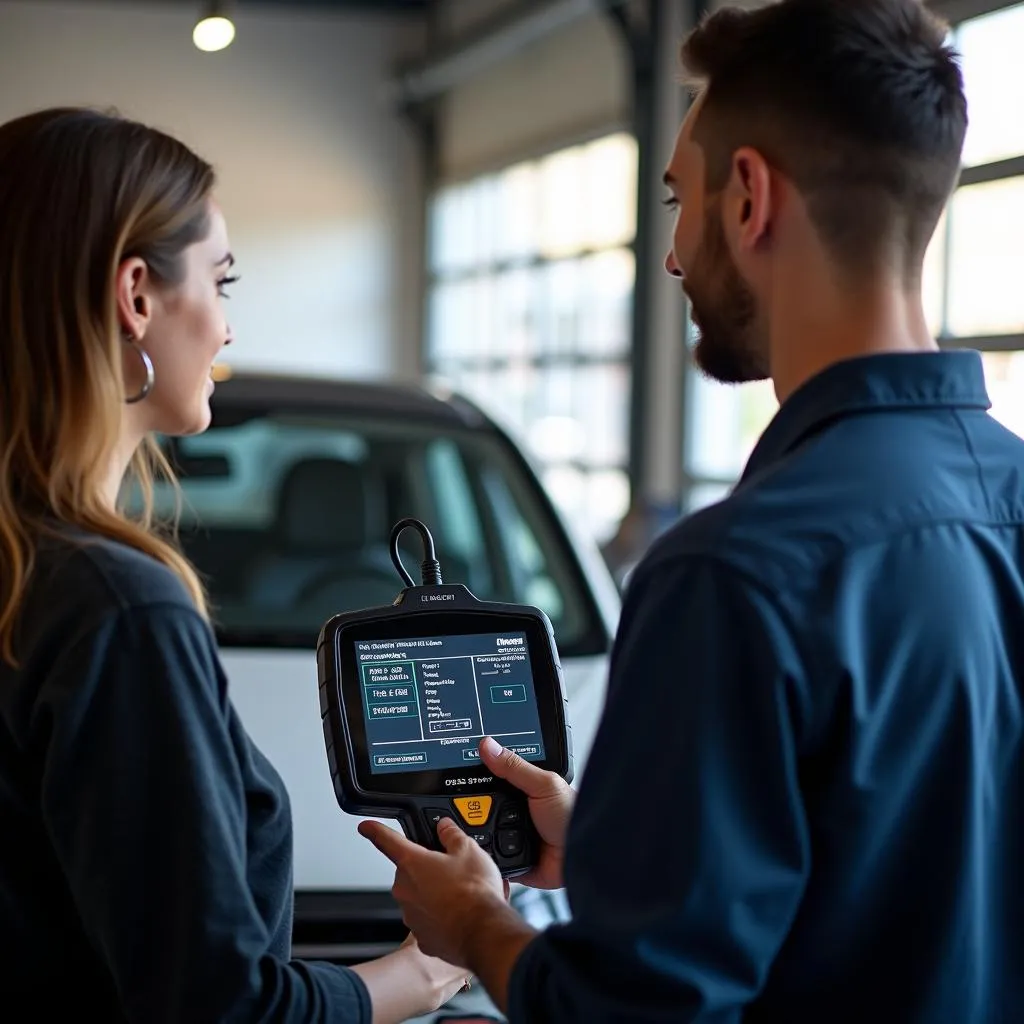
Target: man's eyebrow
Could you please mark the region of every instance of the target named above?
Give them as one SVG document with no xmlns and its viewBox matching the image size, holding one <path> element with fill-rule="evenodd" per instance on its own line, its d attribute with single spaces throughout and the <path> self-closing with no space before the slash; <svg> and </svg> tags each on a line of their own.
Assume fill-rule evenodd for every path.
<svg viewBox="0 0 1024 1024">
<path fill-rule="evenodd" d="M 220 266 L 226 264 L 228 268 L 232 267 L 235 263 L 235 258 L 231 252 L 228 252 L 225 256 L 218 260 L 215 266 Z"/>
<path fill-rule="evenodd" d="M 676 184 L 676 180 L 670 171 L 665 171 L 663 175 L 663 182 L 667 187 L 671 187 Z"/>
</svg>

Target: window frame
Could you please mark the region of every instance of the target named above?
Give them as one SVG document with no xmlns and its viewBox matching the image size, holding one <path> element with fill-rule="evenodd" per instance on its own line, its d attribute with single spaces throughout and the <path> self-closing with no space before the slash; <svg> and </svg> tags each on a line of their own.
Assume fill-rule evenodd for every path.
<svg viewBox="0 0 1024 1024">
<path fill-rule="evenodd" d="M 490 256 L 439 271 L 434 261 L 438 247 L 435 233 L 437 201 L 451 188 L 470 187 L 526 164 L 538 166 L 550 157 L 622 135 L 636 144 L 635 134 L 624 124 L 608 124 L 599 130 L 561 140 L 559 144 L 533 150 L 520 158 L 440 181 L 427 198 L 427 236 L 424 243 L 426 305 L 420 362 L 425 376 L 448 387 L 451 371 L 498 378 L 504 373 L 519 372 L 537 376 L 537 387 L 547 387 L 552 371 L 564 370 L 576 381 L 582 371 L 603 368 L 620 373 L 624 383 L 623 398 L 622 437 L 616 440 L 620 458 L 568 457 L 545 459 L 542 453 L 529 449 L 528 459 L 542 478 L 546 470 L 568 470 L 588 481 L 604 473 L 618 473 L 629 480 L 633 345 L 631 316 L 626 319 L 622 346 L 614 351 L 588 351 L 579 327 L 575 333 L 577 343 L 565 351 L 547 351 L 543 339 L 526 354 L 505 352 L 439 354 L 433 336 L 433 301 L 438 287 L 478 280 L 499 281 L 502 275 L 517 271 L 534 275 L 529 286 L 536 289 L 525 301 L 530 317 L 544 322 L 558 305 L 542 292 L 548 287 L 544 272 L 568 263 L 582 271 L 588 268 L 588 261 L 605 254 L 628 253 L 636 265 L 637 235 L 635 228 L 630 236 L 608 245 L 585 245 L 569 253 L 532 251 L 529 255 Z M 624 299 L 630 309 L 635 299 L 635 279 Z M 577 315 L 583 308 L 584 298 L 575 300 Z M 586 287 L 581 275 L 580 288 Z"/>
<path fill-rule="evenodd" d="M 947 215 L 944 225 L 945 238 L 942 250 L 941 320 L 937 340 L 942 348 L 970 348 L 982 352 L 1010 352 L 1024 349 L 1024 331 L 1006 334 L 960 335 L 949 330 L 950 264 L 950 249 L 953 233 L 953 220 Z M 979 164 L 964 165 L 947 207 L 950 210 L 957 193 L 963 188 L 1024 177 L 1024 152 L 1015 156 Z M 933 5 L 937 12 L 949 20 L 955 47 L 959 42 L 959 33 L 965 23 L 1021 5 L 1021 0 L 948 0 Z"/>
</svg>

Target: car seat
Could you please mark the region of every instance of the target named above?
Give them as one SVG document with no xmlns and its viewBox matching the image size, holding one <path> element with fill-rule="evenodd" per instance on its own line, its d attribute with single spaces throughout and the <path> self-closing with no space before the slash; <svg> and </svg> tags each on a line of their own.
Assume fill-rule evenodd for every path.
<svg viewBox="0 0 1024 1024">
<path fill-rule="evenodd" d="M 271 549 L 258 559 L 251 574 L 247 590 L 248 601 L 254 606 L 292 609 L 311 604 L 312 610 L 326 603 L 334 611 L 390 603 L 402 585 L 391 562 L 387 539 L 389 530 L 383 493 L 369 466 L 327 457 L 315 457 L 296 461 L 284 475 L 279 492 Z"/>
</svg>

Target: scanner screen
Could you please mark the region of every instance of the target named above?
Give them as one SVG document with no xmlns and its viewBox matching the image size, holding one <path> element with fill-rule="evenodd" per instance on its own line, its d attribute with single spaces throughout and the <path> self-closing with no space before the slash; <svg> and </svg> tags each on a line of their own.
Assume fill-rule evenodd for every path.
<svg viewBox="0 0 1024 1024">
<path fill-rule="evenodd" d="M 354 641 L 356 662 L 360 676 L 370 770 L 375 774 L 479 766 L 478 743 L 483 736 L 492 735 L 504 746 L 531 761 L 542 761 L 545 755 L 527 637 L 522 631 L 375 641 Z"/>
</svg>

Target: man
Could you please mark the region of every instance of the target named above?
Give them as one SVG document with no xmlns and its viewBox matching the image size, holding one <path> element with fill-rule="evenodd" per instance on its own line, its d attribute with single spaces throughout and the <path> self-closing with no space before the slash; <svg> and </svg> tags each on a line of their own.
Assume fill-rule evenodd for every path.
<svg viewBox="0 0 1024 1024">
<path fill-rule="evenodd" d="M 503 904 L 497 871 L 454 826 L 440 832 L 447 854 L 420 850 L 389 830 L 363 829 L 398 866 L 395 893 L 424 948 L 476 972 L 515 1024 L 694 1022 L 989 1024 L 1024 1019 L 1024 443 L 992 421 L 977 353 L 939 352 L 927 329 L 920 293 L 923 256 L 958 174 L 967 116 L 961 78 L 940 26 L 913 0 L 786 0 L 754 12 L 721 11 L 696 30 L 684 47 L 684 63 L 701 86 L 664 176 L 679 217 L 667 269 L 682 280 L 702 335 L 695 356 L 711 377 L 737 382 L 772 376 L 781 405 L 730 497 L 664 534 L 634 573 L 616 640 L 607 708 L 569 824 L 564 876 L 574 919 L 535 935 Z M 533 817 L 550 844 L 534 884 L 557 884 L 571 793 L 534 769 L 484 746 L 486 764 L 530 792 Z"/>
</svg>

